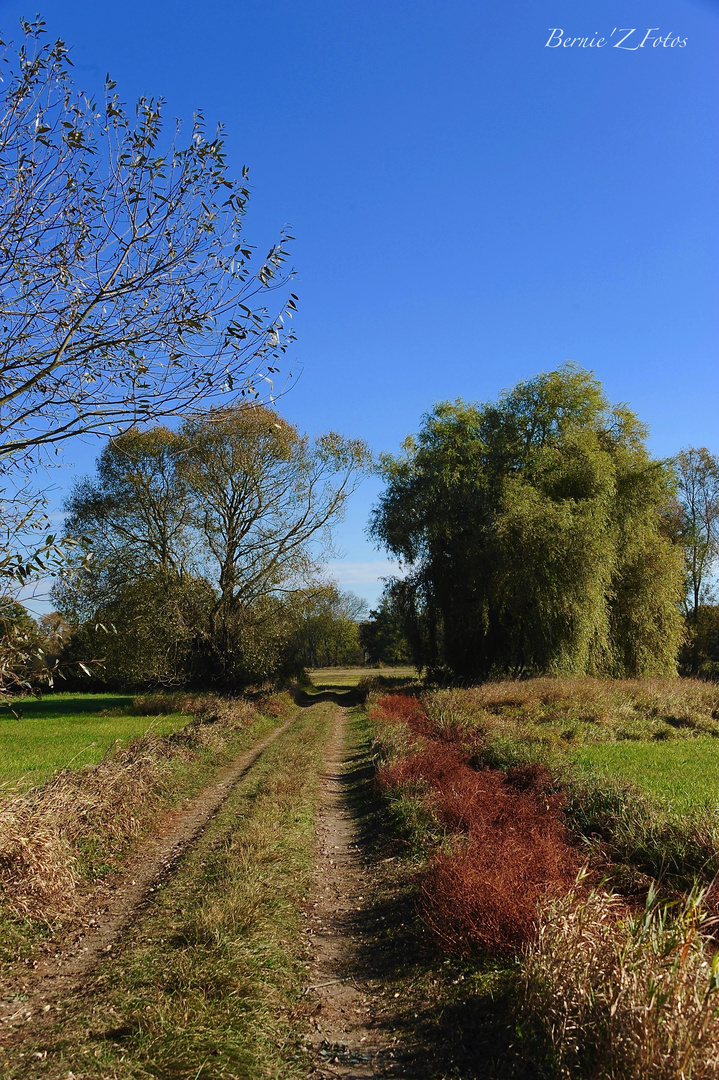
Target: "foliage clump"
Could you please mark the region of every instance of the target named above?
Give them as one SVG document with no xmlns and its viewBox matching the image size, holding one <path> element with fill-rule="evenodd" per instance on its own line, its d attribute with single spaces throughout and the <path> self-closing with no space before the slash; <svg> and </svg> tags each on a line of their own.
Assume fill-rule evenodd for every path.
<svg viewBox="0 0 719 1080">
<path fill-rule="evenodd" d="M 383 458 L 382 469 L 387 486 L 373 517 L 372 534 L 410 570 L 390 587 L 394 602 L 403 609 L 416 665 L 463 680 L 472 681 L 510 673 L 597 674 L 616 676 L 674 675 L 683 630 L 679 605 L 684 588 L 682 554 L 670 518 L 674 476 L 667 465 L 651 458 L 645 445 L 646 429 L 626 406 L 611 407 L 596 378 L 570 364 L 506 391 L 497 404 L 441 403 L 427 416 L 417 437 L 406 440 L 404 456 Z"/>
<path fill-rule="evenodd" d="M 55 591 L 57 603 L 72 625 L 84 628 L 70 647 L 70 654 L 92 655 L 102 648 L 109 684 L 140 687 L 188 685 L 233 693 L 250 685 L 295 674 L 301 665 L 309 602 L 333 590 L 318 584 L 318 560 L 329 547 L 331 526 L 341 518 L 347 498 L 371 460 L 366 444 L 329 432 L 313 442 L 269 408 L 247 404 L 187 421 L 178 432 L 164 427 L 132 430 L 107 443 L 98 460 L 97 474 L 78 481 L 68 503 L 67 534 L 90 538 L 91 566 L 68 567 Z M 99 624 L 109 631 L 98 640 L 93 628 Z"/>
</svg>

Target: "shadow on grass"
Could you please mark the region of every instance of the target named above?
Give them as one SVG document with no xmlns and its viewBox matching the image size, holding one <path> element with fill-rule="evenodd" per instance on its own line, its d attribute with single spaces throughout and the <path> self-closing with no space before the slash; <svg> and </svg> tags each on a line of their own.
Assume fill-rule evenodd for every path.
<svg viewBox="0 0 719 1080">
<path fill-rule="evenodd" d="M 356 936 L 360 944 L 349 974 L 359 984 L 379 985 L 385 990 L 381 1026 L 399 1037 L 392 1074 L 424 1080 L 451 1077 L 461 1080 L 538 1080 L 545 1072 L 517 1047 L 518 1037 L 514 1004 L 518 963 L 477 956 L 467 960 L 442 954 L 424 934 L 414 910 L 416 866 L 409 859 L 405 843 L 394 835 L 374 785 L 374 769 L 367 748 L 349 757 L 342 780 L 346 802 L 356 820 L 360 853 L 377 884 L 370 901 L 355 915 Z"/>
<path fill-rule="evenodd" d="M 344 707 L 352 707 L 362 703 L 365 698 L 365 694 L 357 688 L 335 687 L 331 688 L 324 686 L 313 693 L 301 690 L 295 695 L 295 703 L 302 708 L 310 707 L 322 702 L 331 702 Z"/>
<path fill-rule="evenodd" d="M 131 695 L 116 696 L 104 695 L 96 697 L 82 694 L 70 697 L 57 697 L 49 694 L 40 699 L 29 697 L 15 700 L 12 706 L 26 718 L 42 718 L 48 716 L 64 716 L 83 713 L 96 713 L 107 710 L 125 708 L 131 705 L 133 700 Z"/>
</svg>

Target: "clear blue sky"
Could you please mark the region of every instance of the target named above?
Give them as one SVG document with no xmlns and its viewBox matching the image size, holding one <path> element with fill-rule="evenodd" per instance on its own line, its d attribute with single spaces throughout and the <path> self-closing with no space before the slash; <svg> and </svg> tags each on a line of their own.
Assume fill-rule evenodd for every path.
<svg viewBox="0 0 719 1080">
<path fill-rule="evenodd" d="M 247 235 L 263 249 L 291 222 L 300 309 L 293 360 L 302 377 L 280 405 L 286 417 L 314 434 L 330 427 L 367 440 L 375 450 L 394 450 L 438 398 L 492 399 L 505 387 L 571 359 L 598 374 L 613 401 L 627 401 L 651 427 L 653 450 L 665 456 L 690 443 L 719 451 L 718 289 L 719 3 L 706 1 L 436 0 L 254 0 L 125 0 L 115 5 L 80 0 L 34 0 L 32 10 L 14 0 L 0 0 L 0 29 L 16 37 L 17 18 L 40 7 L 50 32 L 71 45 L 78 83 L 97 93 L 108 71 L 127 102 L 141 93 L 166 97 L 168 115 L 189 119 L 196 106 L 225 125 L 231 169 L 247 164 L 254 191 Z M 356 495 L 340 536 L 347 563 L 338 572 L 345 585 L 374 600 L 382 557 L 362 535 L 378 485 L 372 480 Z M 608 37 L 604 47 L 545 47 L 553 28 L 567 37 Z M 72 447 L 67 459 L 86 472 L 98 447 Z M 686 46 L 652 46 L 652 38 L 686 39 Z M 613 45 L 631 29 L 622 49 Z"/>
</svg>

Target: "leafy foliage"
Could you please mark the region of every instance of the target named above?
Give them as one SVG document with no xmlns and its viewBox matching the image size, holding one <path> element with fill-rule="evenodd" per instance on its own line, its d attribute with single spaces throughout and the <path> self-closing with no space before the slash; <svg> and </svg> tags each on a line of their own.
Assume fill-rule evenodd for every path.
<svg viewBox="0 0 719 1080">
<path fill-rule="evenodd" d="M 108 674 L 133 683 L 205 682 L 231 689 L 273 677 L 297 664 L 294 648 L 301 602 L 317 573 L 317 559 L 330 541 L 330 527 L 341 515 L 348 494 L 371 460 L 364 444 L 330 433 L 312 443 L 271 409 L 248 404 L 187 422 L 177 433 L 163 427 L 131 431 L 107 444 L 99 460 L 97 476 L 80 481 L 68 503 L 67 534 L 91 536 L 93 562 L 67 573 L 55 593 L 62 611 L 76 624 L 93 620 L 115 628 L 118 637 L 108 645 Z"/>
<path fill-rule="evenodd" d="M 332 667 L 362 663 L 363 655 L 360 639 L 360 626 L 358 620 L 366 611 L 366 602 L 351 592 L 342 591 L 331 581 L 297 594 L 293 600 L 297 615 L 297 629 L 294 641 L 294 648 L 300 664 L 305 668 Z"/>
<path fill-rule="evenodd" d="M 49 464 L 68 439 L 84 433 L 117 434 L 162 417 L 196 417 L 212 403 L 224 407 L 259 394 L 258 387 L 268 387 L 293 336 L 283 325 L 297 307 L 285 267 L 289 237 L 284 233 L 263 260 L 257 260 L 242 231 L 250 192 L 246 169 L 238 182 L 227 175 L 222 128 L 208 134 L 202 115 L 196 114 L 184 139 L 178 121 L 166 137 L 162 101 L 141 97 L 133 110 L 125 107 L 108 75 L 103 102 L 96 102 L 74 86 L 67 46 L 45 39 L 44 22 L 21 20 L 23 39 L 18 48 L 4 42 L 0 62 L 0 483 L 0 581 L 6 594 L 58 570 L 73 553 L 71 543 L 48 532 L 44 495 L 34 467 Z M 0 646 L 10 665 L 24 663 L 18 638 L 5 635 Z M 278 288 L 282 294 L 271 312 L 267 302 Z"/>
<path fill-rule="evenodd" d="M 400 665 L 408 663 L 411 657 L 409 643 L 407 639 L 401 609 L 390 594 L 386 594 L 381 599 L 377 609 L 370 611 L 369 618 L 360 626 L 360 643 L 366 655 L 367 663 L 374 664 Z"/>
<path fill-rule="evenodd" d="M 567 365 L 507 391 L 496 405 L 440 404 L 426 417 L 418 437 L 407 439 L 404 456 L 383 458 L 382 469 L 387 487 L 373 516 L 372 535 L 410 568 L 408 578 L 391 586 L 394 600 L 403 606 L 416 664 L 466 680 L 506 673 L 538 672 L 628 675 L 673 673 L 681 634 L 681 554 L 665 521 L 672 495 L 671 471 L 647 454 L 644 427 L 626 407 L 611 408 L 598 382 L 586 371 Z"/>
</svg>

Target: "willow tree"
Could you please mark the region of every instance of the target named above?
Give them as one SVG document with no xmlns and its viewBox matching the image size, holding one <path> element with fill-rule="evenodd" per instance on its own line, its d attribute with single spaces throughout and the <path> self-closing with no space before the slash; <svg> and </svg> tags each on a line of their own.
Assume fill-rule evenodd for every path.
<svg viewBox="0 0 719 1080">
<path fill-rule="evenodd" d="M 406 440 L 403 456 L 383 458 L 382 469 L 387 486 L 373 515 L 371 533 L 409 570 L 400 590 L 417 662 L 467 680 L 521 672 L 632 674 L 672 674 L 681 637 L 682 556 L 663 522 L 672 494 L 672 474 L 665 465 L 651 458 L 645 445 L 646 429 L 626 407 L 612 407 L 594 376 L 570 364 L 517 386 L 491 404 L 442 403 L 426 416 L 418 436 Z"/>
</svg>

